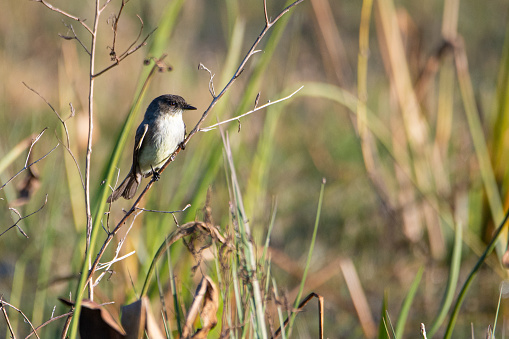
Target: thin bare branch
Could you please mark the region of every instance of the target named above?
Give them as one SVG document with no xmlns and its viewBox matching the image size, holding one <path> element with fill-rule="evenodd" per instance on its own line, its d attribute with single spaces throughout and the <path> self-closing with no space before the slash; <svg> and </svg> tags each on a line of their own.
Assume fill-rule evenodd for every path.
<svg viewBox="0 0 509 339">
<path fill-rule="evenodd" d="M 99 13 L 100 14 L 107 6 L 111 1 L 112 0 L 106 0 L 106 1 L 102 7 L 100 8 Z M 125 3 L 126 3 L 130 0 L 126 0 Z"/>
<path fill-rule="evenodd" d="M 47 203 L 47 201 L 48 195 L 46 194 L 44 203 L 39 209 L 32 213 L 23 217 L 20 212 L 15 209 L 16 208 L 9 207 L 9 209 L 13 212 L 18 215 L 18 220 L 11 226 L 3 232 L 0 235 L 0 237 L 12 228 L 17 227 L 21 234 L 27 238 L 29 238 L 28 236 L 22 229 L 18 224 L 21 220 L 25 219 L 37 213 L 44 208 Z"/>
<path fill-rule="evenodd" d="M 83 178 L 79 164 L 71 149 L 63 143 L 61 141 L 56 133 L 55 134 L 55 135 L 59 143 L 62 143 L 63 146 L 67 151 L 70 155 L 73 160 L 78 171 L 78 172 L 83 189 L 85 189 Z M 64 128 L 66 128 L 65 123 L 64 124 Z"/>
<path fill-rule="evenodd" d="M 118 60 L 116 54 L 115 50 L 117 33 L 118 23 L 119 20 L 126 2 L 127 1 L 123 0 L 122 1 L 119 11 L 117 15 L 113 15 L 112 19 L 113 21 L 112 25 L 113 35 L 113 40 L 110 54 L 112 62 L 113 61 Z M 136 40 L 136 42 L 139 37 L 139 35 Z M 141 35 L 141 30 L 140 33 Z"/>
<path fill-rule="evenodd" d="M 117 59 L 113 63 L 97 73 L 94 74 L 90 77 L 94 78 L 98 77 L 112 68 L 119 65 L 119 63 L 127 57 L 135 52 L 147 44 L 146 42 L 149 37 L 154 33 L 157 28 L 156 28 L 150 32 L 140 44 L 133 48 L 125 52 Z"/>
<path fill-rule="evenodd" d="M 118 256 L 122 247 L 125 242 L 126 238 L 133 226 L 136 219 L 142 212 L 137 212 L 134 216 L 132 221 L 128 229 L 125 233 L 124 236 L 119 242 L 116 249 L 114 257 L 111 261 L 108 262 L 103 264 L 99 263 L 97 267 L 98 271 L 100 269 L 105 269 L 103 273 L 99 276 L 93 284 L 93 286 L 97 286 L 106 273 L 110 270 L 111 266 L 115 263 L 122 260 L 127 257 L 131 255 L 136 252 L 132 252 L 129 254 L 120 258 L 118 258 Z"/>
<path fill-rule="evenodd" d="M 288 6 L 284 9 L 283 10 L 274 20 L 270 21 L 269 27 L 273 25 L 275 23 L 285 14 L 293 7 L 304 1 L 305 0 L 297 0 Z"/>
<path fill-rule="evenodd" d="M 1 309 L 8 327 L 10 334 L 13 339 L 16 339 L 16 337 L 13 329 L 6 311 L 5 308 L 2 303 L 2 299 L 0 297 L 0 309 Z"/>
<path fill-rule="evenodd" d="M 260 96 L 261 93 L 259 91 L 255 99 L 254 108 L 256 109 L 258 105 Z"/>
<path fill-rule="evenodd" d="M 266 0 L 263 0 L 264 13 L 266 25 L 267 26 L 271 25 L 270 24 L 270 20 L 269 22 L 267 7 Z"/>
<path fill-rule="evenodd" d="M 136 15 L 140 21 L 141 23 L 140 29 L 138 35 L 134 41 L 129 46 L 121 55 L 120 58 L 123 58 L 126 53 L 133 48 L 133 46 L 137 43 L 141 36 L 144 28 L 144 23 L 140 16 L 138 15 Z M 152 34 L 151 32 L 150 34 Z M 155 32 L 155 29 L 154 30 Z M 148 36 L 147 37 L 148 39 Z"/>
<path fill-rule="evenodd" d="M 57 143 L 57 145 L 51 150 L 43 156 L 35 161 L 31 163 L 23 168 L 17 173 L 12 177 L 5 183 L 1 186 L 0 185 L 0 190 L 1 190 L 10 182 L 25 170 L 29 168 L 33 165 L 35 164 L 46 157 L 56 149 L 60 144 L 61 143 Z"/>
<path fill-rule="evenodd" d="M 35 144 L 41 137 L 47 129 L 47 127 L 45 127 L 31 142 L 28 153 L 26 159 L 25 163 L 25 167 L 27 167 L 27 166 L 33 147 Z"/>
<path fill-rule="evenodd" d="M 74 108 L 70 102 L 69 106 L 70 104 L 71 115 L 67 118 L 64 120 L 57 111 L 45 97 L 44 97 L 34 89 L 30 87 L 24 82 L 22 82 L 27 89 L 28 89 L 36 94 L 46 103 L 55 114 L 61 123 L 63 124 L 66 135 L 67 141 L 67 146 L 70 147 L 69 135 L 67 127 L 65 123 L 68 119 L 74 117 L 75 113 L 75 112 Z"/>
<path fill-rule="evenodd" d="M 68 152 L 71 156 L 75 164 L 79 174 L 83 189 L 85 189 L 82 173 L 77 160 L 70 148 L 70 139 L 68 129 L 66 123 L 67 120 L 75 116 L 75 110 L 72 104 L 73 103 L 69 103 L 71 113 L 66 119 L 62 119 L 62 118 L 58 112 L 48 101 L 48 100 L 39 93 L 34 89 L 30 87 L 24 82 L 22 82 L 28 89 L 38 95 L 50 108 L 55 114 L 63 126 L 66 137 L 66 144 L 62 143 L 63 145 Z M 56 136 L 59 143 L 61 143 L 61 141 L 58 136 Z"/>
<path fill-rule="evenodd" d="M 185 147 L 189 141 L 199 130 L 201 125 L 205 119 L 208 115 L 211 109 L 215 106 L 217 102 L 224 94 L 230 87 L 233 83 L 240 75 L 243 71 L 245 66 L 253 54 L 257 53 L 260 50 L 256 50 L 256 48 L 264 36 L 271 27 L 286 13 L 292 8 L 304 0 L 297 0 L 285 8 L 274 20 L 265 23 L 265 26 L 249 50 L 232 77 L 217 96 L 214 97 L 209 106 L 204 112 L 202 116 L 193 129 L 187 136 L 182 145 Z M 161 169 L 160 172 L 162 172 L 168 165 L 172 161 L 168 161 Z M 175 156 L 180 151 L 180 147 L 174 153 Z"/>
<path fill-rule="evenodd" d="M 24 319 L 25 322 L 29 324 L 36 337 L 40 339 L 33 325 L 32 324 L 23 312 L 19 309 L 0 298 L 0 308 L 4 309 L 4 306 L 8 306 L 16 311 L 20 314 L 21 314 Z"/>
<path fill-rule="evenodd" d="M 94 33 L 85 23 L 85 19 L 82 19 L 78 17 L 72 15 L 60 9 L 55 7 L 49 3 L 44 0 L 32 0 L 32 1 L 41 3 L 42 4 L 49 9 L 56 12 L 61 14 L 73 20 L 77 21 L 92 35 L 94 35 Z"/>
<path fill-rule="evenodd" d="M 72 25 L 68 25 L 64 22 L 65 27 L 66 27 L 72 31 L 73 35 L 74 36 L 69 36 L 63 35 L 59 33 L 58 35 L 62 38 L 66 40 L 77 40 L 89 56 L 90 56 L 91 53 L 90 52 L 88 49 L 79 38 L 74 30 L 73 26 Z"/>
<path fill-rule="evenodd" d="M 300 303 L 297 309 L 298 310 L 292 310 L 292 313 L 299 312 L 301 311 L 312 298 L 317 298 L 318 300 L 319 314 L 319 338 L 323 339 L 323 324 L 324 310 L 323 306 L 324 300 L 323 296 L 320 295 L 316 293 L 312 292 Z M 279 337 L 280 334 L 283 329 L 280 327 L 275 333 L 272 339 Z M 284 325 L 285 329 L 289 322 L 290 317 L 288 317 L 285 321 L 283 327 Z"/>
<path fill-rule="evenodd" d="M 210 131 L 214 129 L 218 126 L 228 123 L 228 122 L 237 121 L 241 118 L 248 115 L 260 110 L 277 103 L 281 102 L 290 98 L 298 92 L 304 87 L 302 86 L 294 92 L 288 96 L 277 100 L 272 102 L 269 102 L 261 106 L 257 107 L 256 108 L 256 103 L 254 109 L 240 115 L 226 120 L 207 127 L 198 129 L 201 132 L 206 132 Z"/>
<path fill-rule="evenodd" d="M 137 210 L 149 212 L 162 213 L 166 213 L 171 214 L 183 212 L 190 207 L 191 207 L 191 204 L 187 204 L 183 209 L 174 211 L 166 211 L 154 210 L 142 208 L 136 207 Z"/>
<path fill-rule="evenodd" d="M 214 98 L 216 97 L 215 92 L 213 81 L 215 74 L 211 74 L 213 73 L 205 66 L 201 63 L 200 63 L 198 67 L 199 70 L 204 70 L 208 72 L 210 77 L 209 84 L 209 91 L 212 97 Z"/>
<path fill-rule="evenodd" d="M 73 314 L 74 312 L 75 311 L 72 311 L 65 313 L 55 317 L 52 316 L 51 318 L 42 324 L 35 328 L 36 331 L 44 327 L 52 322 L 53 322 L 62 318 L 67 317 Z M 27 339 L 31 337 L 35 332 L 33 330 L 29 335 L 24 338 Z"/>
</svg>

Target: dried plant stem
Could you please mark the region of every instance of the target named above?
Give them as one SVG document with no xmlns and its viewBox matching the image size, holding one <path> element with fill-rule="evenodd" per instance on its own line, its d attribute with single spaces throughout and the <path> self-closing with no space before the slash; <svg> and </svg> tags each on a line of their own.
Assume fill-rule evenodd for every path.
<svg viewBox="0 0 509 339">
<path fill-rule="evenodd" d="M 254 109 L 240 115 L 220 122 L 204 128 L 199 128 L 199 131 L 204 132 L 210 131 L 214 129 L 218 126 L 225 124 L 229 122 L 236 121 L 243 117 L 253 113 L 257 111 L 268 107 L 275 104 L 286 100 L 289 99 L 302 89 L 305 86 L 301 86 L 300 88 L 295 91 L 291 94 L 283 98 L 279 99 L 275 101 L 269 102 L 261 106 L 254 108 Z"/>
<path fill-rule="evenodd" d="M 92 220 L 90 202 L 90 171 L 92 146 L 93 122 L 93 115 L 94 85 L 95 81 L 93 76 L 95 67 L 96 42 L 99 17 L 101 12 L 100 1 L 96 0 L 94 20 L 91 42 L 90 55 L 90 66 L 89 73 L 90 77 L 89 82 L 88 123 L 89 121 L 88 130 L 88 136 L 86 156 L 85 175 L 85 201 L 87 225 L 86 228 L 86 257 L 89 262 L 89 269 L 91 266 L 91 256 L 89 252 L 90 244 L 90 240 L 92 229 Z M 93 301 L 93 284 L 89 284 L 89 299 Z"/>
</svg>

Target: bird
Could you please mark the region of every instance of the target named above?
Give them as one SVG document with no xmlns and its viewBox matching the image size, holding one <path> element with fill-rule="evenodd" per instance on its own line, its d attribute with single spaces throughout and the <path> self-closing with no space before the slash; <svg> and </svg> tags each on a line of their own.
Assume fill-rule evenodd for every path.
<svg viewBox="0 0 509 339">
<path fill-rule="evenodd" d="M 138 127 L 136 133 L 133 154 L 133 160 L 130 172 L 122 182 L 107 199 L 107 203 L 111 203 L 122 197 L 127 200 L 133 198 L 143 177 L 148 177 L 152 174 L 158 177 L 158 171 L 166 162 L 173 153 L 184 140 L 186 132 L 186 127 L 182 117 L 182 113 L 187 110 L 196 110 L 196 108 L 188 104 L 185 99 L 178 95 L 166 94 L 155 98 L 149 105 L 145 113 L 144 118 Z"/>
</svg>

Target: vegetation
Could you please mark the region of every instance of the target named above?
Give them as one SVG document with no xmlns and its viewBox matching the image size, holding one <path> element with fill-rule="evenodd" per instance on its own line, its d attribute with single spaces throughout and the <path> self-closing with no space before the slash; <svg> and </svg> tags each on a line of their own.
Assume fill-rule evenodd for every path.
<svg viewBox="0 0 509 339">
<path fill-rule="evenodd" d="M 505 330 L 504 269 L 502 264 L 508 237 L 506 219 L 509 172 L 506 131 L 508 126 L 509 36 L 507 25 L 508 5 L 498 0 L 485 5 L 475 1 L 418 2 L 389 0 L 341 2 L 328 0 L 223 2 L 110 0 L 73 2 L 37 0 L 4 4 L 0 43 L 2 80 L 0 127 L 0 284 L 0 337 L 76 337 L 83 310 L 106 309 L 117 324 L 137 306 L 154 316 L 157 329 L 167 337 L 320 337 L 346 337 L 389 338 L 424 337 L 502 336 Z M 188 135 L 184 151 L 179 149 L 158 180 L 146 178 L 134 200 L 106 204 L 106 198 L 131 166 L 134 131 L 151 99 L 163 93 L 179 94 L 199 110 L 184 114 Z M 207 131 L 208 125 L 231 120 Z M 149 337 L 158 337 L 146 325 Z"/>
</svg>

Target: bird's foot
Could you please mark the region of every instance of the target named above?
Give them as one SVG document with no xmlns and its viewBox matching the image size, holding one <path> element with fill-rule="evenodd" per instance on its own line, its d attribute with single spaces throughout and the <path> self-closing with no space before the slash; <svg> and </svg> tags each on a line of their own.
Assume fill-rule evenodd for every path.
<svg viewBox="0 0 509 339">
<path fill-rule="evenodd" d="M 160 178 L 160 173 L 153 168 L 152 169 L 152 174 L 154 181 L 158 181 Z"/>
<path fill-rule="evenodd" d="M 185 144 L 184 142 L 181 142 L 179 145 L 181 149 L 181 150 L 185 150 L 186 145 Z"/>
</svg>

